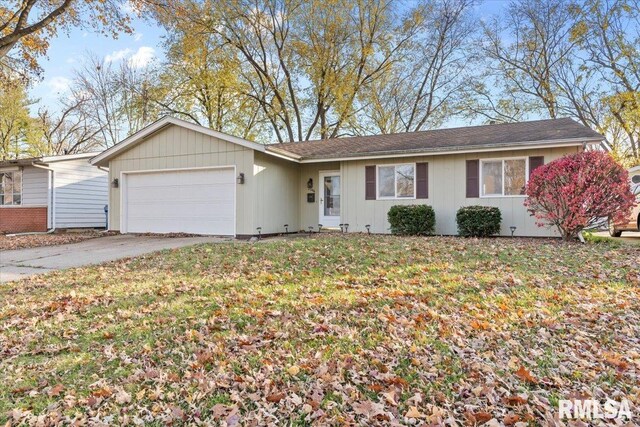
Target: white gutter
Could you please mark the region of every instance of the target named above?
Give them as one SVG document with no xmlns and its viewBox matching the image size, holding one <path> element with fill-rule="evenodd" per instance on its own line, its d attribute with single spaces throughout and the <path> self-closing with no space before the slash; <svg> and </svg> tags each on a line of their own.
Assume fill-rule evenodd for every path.
<svg viewBox="0 0 640 427">
<path fill-rule="evenodd" d="M 56 218 L 55 203 L 56 199 L 55 184 L 54 180 L 55 172 L 52 168 L 34 163 L 30 165 L 37 168 L 46 170 L 50 172 L 50 189 L 51 201 L 49 205 L 51 212 L 50 216 L 51 220 L 51 229 L 48 230 L 47 233 L 53 233 L 56 229 Z"/>
</svg>

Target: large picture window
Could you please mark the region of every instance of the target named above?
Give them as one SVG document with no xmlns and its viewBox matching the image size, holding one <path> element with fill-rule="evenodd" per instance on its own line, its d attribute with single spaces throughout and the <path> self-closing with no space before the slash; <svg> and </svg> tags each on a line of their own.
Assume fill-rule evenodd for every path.
<svg viewBox="0 0 640 427">
<path fill-rule="evenodd" d="M 19 171 L 12 171 L 0 172 L 0 206 L 19 205 L 21 204 L 22 184 L 22 172 L 18 170 Z"/>
<path fill-rule="evenodd" d="M 515 158 L 511 159 L 481 160 L 481 195 L 486 197 L 497 196 L 520 196 L 524 195 L 525 187 L 527 180 L 527 158 Z"/>
<path fill-rule="evenodd" d="M 415 198 L 415 164 L 406 164 L 383 166 L 378 166 L 378 199 L 392 199 Z"/>
</svg>

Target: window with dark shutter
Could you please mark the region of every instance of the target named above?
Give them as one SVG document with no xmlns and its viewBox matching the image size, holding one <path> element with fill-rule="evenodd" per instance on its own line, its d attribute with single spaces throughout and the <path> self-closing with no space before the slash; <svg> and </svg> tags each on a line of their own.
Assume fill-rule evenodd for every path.
<svg viewBox="0 0 640 427">
<path fill-rule="evenodd" d="M 428 163 L 416 163 L 416 199 L 428 199 Z"/>
<path fill-rule="evenodd" d="M 466 160 L 466 198 L 475 198 L 479 197 L 479 160 Z"/>
<path fill-rule="evenodd" d="M 543 165 L 544 165 L 544 156 L 532 156 L 530 157 L 529 158 L 529 176 L 531 176 L 532 172 L 537 168 Z"/>
<path fill-rule="evenodd" d="M 376 166 L 365 166 L 365 200 L 376 200 Z"/>
</svg>

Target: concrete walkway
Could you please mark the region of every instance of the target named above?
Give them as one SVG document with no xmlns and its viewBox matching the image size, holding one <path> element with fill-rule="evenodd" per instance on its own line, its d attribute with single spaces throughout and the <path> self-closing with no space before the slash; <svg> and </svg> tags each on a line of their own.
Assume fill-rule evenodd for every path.
<svg viewBox="0 0 640 427">
<path fill-rule="evenodd" d="M 77 243 L 62 245 L 4 251 L 0 252 L 0 283 L 17 280 L 27 277 L 52 271 L 103 263 L 119 259 L 133 257 L 165 249 L 172 249 L 202 243 L 215 243 L 228 241 L 232 239 L 216 237 L 178 237 L 174 238 L 154 236 L 117 235 L 92 239 Z"/>
<path fill-rule="evenodd" d="M 623 232 L 621 236 L 617 238 L 611 237 L 607 231 L 597 232 L 593 234 L 596 236 L 610 239 L 610 240 L 633 244 L 640 245 L 640 232 Z"/>
</svg>

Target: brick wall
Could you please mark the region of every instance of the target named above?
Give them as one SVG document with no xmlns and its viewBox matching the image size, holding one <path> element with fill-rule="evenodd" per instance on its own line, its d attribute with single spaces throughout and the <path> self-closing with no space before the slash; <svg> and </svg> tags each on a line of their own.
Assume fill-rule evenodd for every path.
<svg viewBox="0 0 640 427">
<path fill-rule="evenodd" d="M 0 233 L 40 232 L 47 231 L 47 207 L 0 207 Z"/>
</svg>

